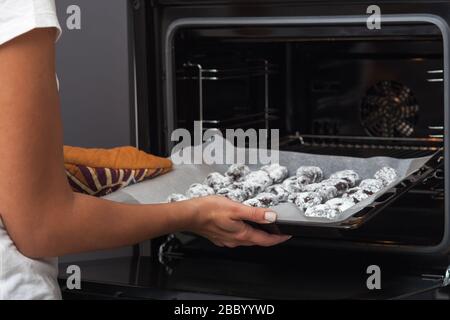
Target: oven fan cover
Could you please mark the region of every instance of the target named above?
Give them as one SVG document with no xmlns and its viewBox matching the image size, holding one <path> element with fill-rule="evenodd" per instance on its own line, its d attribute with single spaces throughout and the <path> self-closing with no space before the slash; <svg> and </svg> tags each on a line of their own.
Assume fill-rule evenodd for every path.
<svg viewBox="0 0 450 320">
<path fill-rule="evenodd" d="M 361 106 L 361 122 L 363 127 L 370 136 L 383 137 L 410 137 L 414 132 L 418 117 L 419 110 L 419 106 L 415 97 L 410 89 L 405 85 L 395 81 L 381 81 L 369 88 L 366 95 L 363 99 Z"/>
</svg>

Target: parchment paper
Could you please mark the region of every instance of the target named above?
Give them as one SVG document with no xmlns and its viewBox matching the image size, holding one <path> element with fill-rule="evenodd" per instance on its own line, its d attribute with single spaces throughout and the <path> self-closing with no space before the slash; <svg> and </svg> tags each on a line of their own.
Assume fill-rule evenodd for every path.
<svg viewBox="0 0 450 320">
<path fill-rule="evenodd" d="M 279 161 L 281 165 L 286 166 L 289 170 L 289 176 L 294 175 L 298 167 L 304 165 L 318 166 L 323 170 L 325 178 L 337 171 L 347 169 L 355 170 L 359 174 L 361 179 L 372 178 L 375 172 L 386 165 L 393 168 L 398 172 L 398 179 L 382 190 L 347 210 L 333 219 L 306 217 L 302 211 L 293 204 L 289 203 L 282 203 L 272 208 L 278 215 L 278 222 L 292 222 L 304 225 L 333 224 L 341 222 L 351 217 L 373 202 L 408 176 L 422 167 L 432 156 L 408 159 L 400 159 L 388 157 L 361 158 L 329 155 L 321 155 L 284 151 L 279 151 Z M 103 198 L 121 202 L 147 204 L 164 202 L 170 194 L 175 193 L 184 194 L 192 183 L 202 183 L 208 174 L 215 171 L 222 173 L 226 171 L 229 165 L 202 165 L 183 164 L 174 166 L 173 171 L 161 176 L 130 186 L 106 196 Z M 262 165 L 248 165 L 254 171 Z"/>
</svg>

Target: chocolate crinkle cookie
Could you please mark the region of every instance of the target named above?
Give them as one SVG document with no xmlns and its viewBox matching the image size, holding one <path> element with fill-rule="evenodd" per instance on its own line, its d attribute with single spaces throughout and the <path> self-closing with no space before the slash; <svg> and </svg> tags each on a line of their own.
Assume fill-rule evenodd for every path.
<svg viewBox="0 0 450 320">
<path fill-rule="evenodd" d="M 374 178 L 378 180 L 381 180 L 384 186 L 386 186 L 390 184 L 396 180 L 398 176 L 396 170 L 390 167 L 383 167 L 374 174 Z"/>
<path fill-rule="evenodd" d="M 341 179 L 346 180 L 349 184 L 349 186 L 350 188 L 355 187 L 359 179 L 359 175 L 353 170 L 344 170 L 333 173 L 329 178 L 332 179 Z"/>
<path fill-rule="evenodd" d="M 170 203 L 174 202 L 185 201 L 183 200 L 188 200 L 188 197 L 184 196 L 186 195 L 181 194 L 173 193 L 175 194 L 171 194 L 167 199 L 166 202 Z"/>
<path fill-rule="evenodd" d="M 323 178 L 323 174 L 322 170 L 318 167 L 314 166 L 302 166 L 297 169 L 297 170 L 296 174 L 299 185 L 305 185 L 320 182 Z"/>
<path fill-rule="evenodd" d="M 206 196 L 213 195 L 215 194 L 214 189 L 206 185 L 198 183 L 195 183 L 190 186 L 185 195 L 189 198 L 194 198 Z"/>
<path fill-rule="evenodd" d="M 384 186 L 382 181 L 377 179 L 363 179 L 359 185 L 359 188 L 371 194 L 377 193 L 377 192 L 381 190 Z"/>
<path fill-rule="evenodd" d="M 257 189 L 259 190 L 258 193 L 264 191 L 268 186 L 272 185 L 273 181 L 270 177 L 268 173 L 262 170 L 259 170 L 251 172 L 247 175 L 246 175 L 243 182 L 246 183 L 253 184 L 258 187 Z"/>
<path fill-rule="evenodd" d="M 295 176 L 288 178 L 282 182 L 282 187 L 289 193 L 298 193 L 302 191 L 302 187 L 300 186 L 299 185 L 297 181 L 297 177 Z"/>
<path fill-rule="evenodd" d="M 286 202 L 288 199 L 290 193 L 280 184 L 275 184 L 277 185 L 268 186 L 270 187 L 266 188 L 266 192 L 273 194 L 277 198 L 279 202 Z"/>
<path fill-rule="evenodd" d="M 247 205 L 253 207 L 257 207 L 262 208 L 263 206 L 263 205 L 260 200 L 259 200 L 255 198 L 250 198 L 252 199 L 249 199 L 243 202 L 244 205 Z"/>
<path fill-rule="evenodd" d="M 233 181 L 231 177 L 227 176 L 225 176 L 217 172 L 211 172 L 206 178 L 204 184 L 205 184 L 214 189 L 214 191 L 218 191 L 218 190 L 226 187 L 232 184 Z"/>
<path fill-rule="evenodd" d="M 338 193 L 337 188 L 331 185 L 323 185 L 323 186 L 316 190 L 315 192 L 319 194 L 322 199 L 322 201 L 327 201 L 331 199 L 336 197 Z"/>
<path fill-rule="evenodd" d="M 337 196 L 341 196 L 342 195 L 347 191 L 349 187 L 349 183 L 347 180 L 341 179 L 325 179 L 327 180 L 323 180 L 321 183 L 328 186 L 332 186 L 336 188 L 337 192 Z"/>
<path fill-rule="evenodd" d="M 226 188 L 219 189 L 216 194 L 219 195 L 224 196 L 231 200 L 238 202 L 244 202 L 248 197 L 247 193 L 244 190 L 236 188 L 232 188 L 224 187 Z"/>
<path fill-rule="evenodd" d="M 264 192 L 259 194 L 254 198 L 260 201 L 263 207 L 269 207 L 276 206 L 279 202 L 278 198 L 273 194 L 272 193 Z"/>
<path fill-rule="evenodd" d="M 268 165 L 261 167 L 261 171 L 262 170 L 268 173 L 269 177 L 273 180 L 273 183 L 279 183 L 283 181 L 288 175 L 288 171 L 287 167 L 282 166 L 277 163 L 273 163 L 275 164 Z"/>
<path fill-rule="evenodd" d="M 324 186 L 324 184 L 320 183 L 314 183 L 310 184 L 301 186 L 302 193 L 303 192 L 315 192 Z"/>
<path fill-rule="evenodd" d="M 305 216 L 309 217 L 313 217 L 322 218 L 332 219 L 339 215 L 340 212 L 336 209 L 326 204 L 320 204 L 318 205 L 309 207 L 305 212 Z"/>
<path fill-rule="evenodd" d="M 243 191 L 246 195 L 247 199 L 252 198 L 257 194 L 257 193 L 262 192 L 262 186 L 259 184 L 254 183 L 250 181 L 244 181 L 240 182 L 236 182 L 234 183 L 230 186 L 227 188 L 235 189 L 239 189 Z"/>
<path fill-rule="evenodd" d="M 293 199 L 293 203 L 298 207 L 303 210 L 305 210 L 310 207 L 315 206 L 322 203 L 323 200 L 319 194 L 314 192 L 301 192 L 303 193 L 298 193 Z"/>
<path fill-rule="evenodd" d="M 234 181 L 238 181 L 242 180 L 245 176 L 249 174 L 251 171 L 248 166 L 247 166 L 243 164 L 234 164 L 230 166 L 226 172 L 225 175 L 231 177 Z"/>
<path fill-rule="evenodd" d="M 288 197 L 287 202 L 292 203 L 296 204 L 295 203 L 295 199 L 296 199 L 298 194 L 302 192 L 297 192 L 295 193 L 289 193 Z"/>
<path fill-rule="evenodd" d="M 322 200 L 327 200 L 331 198 L 336 197 L 338 192 L 336 187 L 330 184 L 327 184 L 322 181 L 322 182 L 305 185 L 301 187 L 302 192 L 310 192 L 317 193 L 324 199 Z"/>
<path fill-rule="evenodd" d="M 335 209 L 340 212 L 343 212 L 352 207 L 355 205 L 353 198 L 333 198 L 324 203 L 330 206 L 330 207 Z"/>
<path fill-rule="evenodd" d="M 343 198 L 352 198 L 356 204 L 357 203 L 360 202 L 366 199 L 372 195 L 372 193 L 358 187 L 356 187 L 349 189 L 343 196 Z"/>
</svg>

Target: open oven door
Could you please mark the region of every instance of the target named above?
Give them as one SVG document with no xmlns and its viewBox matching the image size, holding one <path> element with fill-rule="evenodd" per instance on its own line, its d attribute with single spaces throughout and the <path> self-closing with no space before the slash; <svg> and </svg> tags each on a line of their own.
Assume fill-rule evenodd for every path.
<svg viewBox="0 0 450 320">
<path fill-rule="evenodd" d="M 418 297 L 430 299 L 450 299 L 450 291 L 446 287 L 450 282 L 450 273 L 447 258 L 430 259 L 381 255 L 357 254 L 350 252 L 323 250 L 301 249 L 291 242 L 272 248 L 247 248 L 227 249 L 215 247 L 206 240 L 183 236 L 176 237 L 171 235 L 160 248 L 160 252 L 154 257 L 120 258 L 79 263 L 83 276 L 82 290 L 69 290 L 66 285 L 67 275 L 64 271 L 66 266 L 61 266 L 60 282 L 64 297 L 78 299 L 88 298 L 141 299 L 346 299 L 405 299 Z"/>
</svg>

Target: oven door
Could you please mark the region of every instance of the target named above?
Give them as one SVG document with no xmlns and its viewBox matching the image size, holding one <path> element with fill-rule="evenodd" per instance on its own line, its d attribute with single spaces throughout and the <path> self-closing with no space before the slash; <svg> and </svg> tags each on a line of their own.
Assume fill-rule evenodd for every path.
<svg viewBox="0 0 450 320">
<path fill-rule="evenodd" d="M 403 299 L 412 298 L 416 295 L 428 293 L 428 297 L 434 299 L 450 297 L 438 292 L 449 282 L 448 273 L 445 279 L 447 259 L 426 261 L 403 257 L 393 257 L 378 255 L 363 255 L 325 250 L 300 250 L 290 242 L 275 249 L 239 248 L 233 250 L 214 247 L 205 240 L 197 239 L 181 246 L 178 239 L 170 237 L 165 245 L 165 249 L 159 257 L 121 258 L 78 263 L 83 273 L 82 291 L 67 289 L 65 281 L 67 276 L 64 272 L 67 266 L 60 265 L 61 274 L 60 281 L 64 298 L 75 299 L 90 298 L 99 299 L 106 298 L 129 299 L 338 299 Z M 430 290 L 436 290 L 430 296 Z"/>
</svg>

